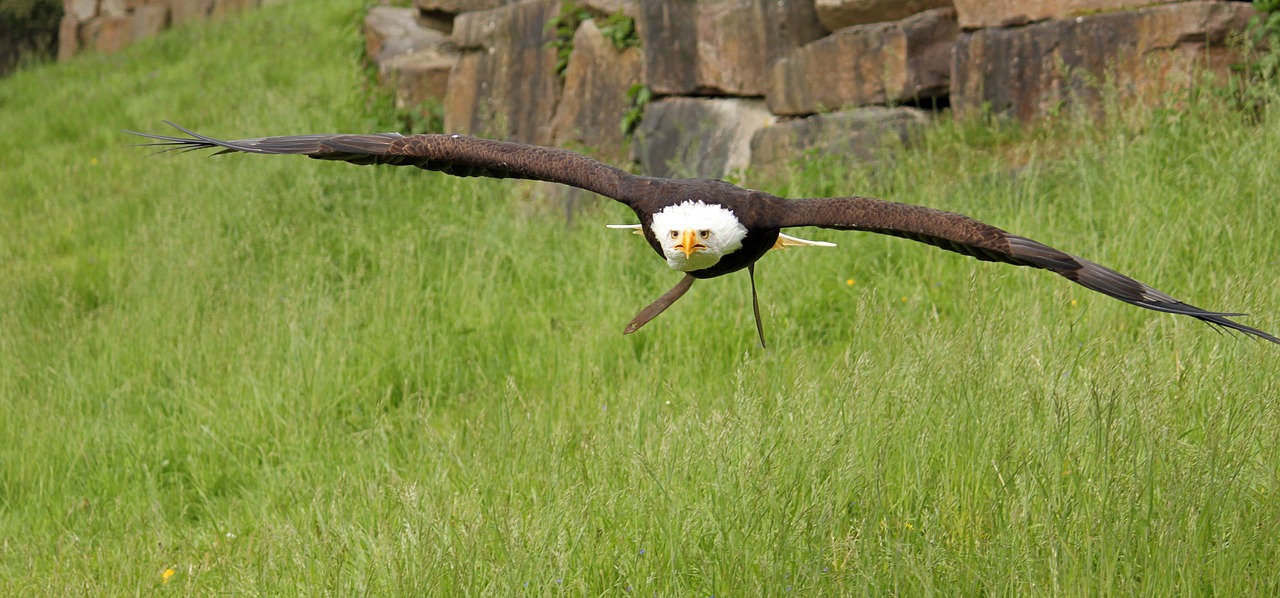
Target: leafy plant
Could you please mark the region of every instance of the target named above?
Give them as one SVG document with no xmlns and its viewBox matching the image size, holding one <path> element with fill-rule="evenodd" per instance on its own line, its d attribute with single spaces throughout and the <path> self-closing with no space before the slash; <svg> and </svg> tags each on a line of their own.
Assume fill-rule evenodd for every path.
<svg viewBox="0 0 1280 598">
<path fill-rule="evenodd" d="M 57 19 L 61 17 L 63 12 L 62 2 L 58 0 L 0 0 L 0 18 L 7 18 L 19 23 L 30 20 L 42 23 L 49 21 L 51 17 L 56 29 Z"/>
<path fill-rule="evenodd" d="M 411 134 L 428 133 L 444 133 L 444 107 L 442 102 L 434 100 L 427 100 L 408 108 L 398 110 L 396 115 L 404 125 L 406 132 Z"/>
<path fill-rule="evenodd" d="M 1247 44 L 1251 44 L 1250 53 L 1256 55 L 1241 66 L 1248 72 L 1263 80 L 1274 80 L 1280 72 L 1280 0 L 1253 0 L 1252 5 L 1259 14 L 1249 21 Z"/>
<path fill-rule="evenodd" d="M 1253 0 L 1252 5 L 1260 14 L 1252 19 L 1250 25 L 1254 32 L 1255 38 L 1260 41 L 1265 38 L 1280 35 L 1280 0 Z"/>
<path fill-rule="evenodd" d="M 633 19 L 621 12 L 616 12 L 599 20 L 599 31 L 619 50 L 624 50 L 635 47 L 640 47 L 641 41 Z"/>
<path fill-rule="evenodd" d="M 5 38 L 4 44 L 9 47 L 0 49 L 0 74 L 6 73 L 17 65 L 27 62 L 51 59 L 56 52 L 59 22 L 63 14 L 62 3 L 58 0 L 0 0 L 0 37 Z"/>
<path fill-rule="evenodd" d="M 626 96 L 628 103 L 628 108 L 624 113 L 620 125 L 624 136 L 630 137 L 642 119 L 645 106 L 653 99 L 652 90 L 642 83 L 635 83 L 628 90 Z"/>
<path fill-rule="evenodd" d="M 579 25 L 584 21 L 591 18 L 592 14 L 585 8 L 573 2 L 566 2 L 561 4 L 561 8 L 559 14 L 548 21 L 545 27 L 545 31 L 554 31 L 554 37 L 546 45 L 556 50 L 556 58 L 555 71 L 557 75 L 562 76 L 567 68 L 569 60 L 573 50 L 573 37 Z"/>
<path fill-rule="evenodd" d="M 573 51 L 573 38 L 578 27 L 586 20 L 595 18 L 601 34 L 612 43 L 615 48 L 622 50 L 640 46 L 641 42 L 633 19 L 620 12 L 604 15 L 595 14 L 590 9 L 572 2 L 562 3 L 559 14 L 548 21 L 545 30 L 555 32 L 555 37 L 546 44 L 556 50 L 556 74 L 562 76 L 567 68 L 570 57 Z"/>
</svg>

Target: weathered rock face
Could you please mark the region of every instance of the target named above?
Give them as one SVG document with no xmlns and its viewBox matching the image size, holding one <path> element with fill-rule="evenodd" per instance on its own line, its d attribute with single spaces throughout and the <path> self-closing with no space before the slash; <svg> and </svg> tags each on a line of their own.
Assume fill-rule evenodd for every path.
<svg viewBox="0 0 1280 598">
<path fill-rule="evenodd" d="M 620 124 L 624 114 L 629 107 L 627 92 L 631 85 L 640 80 L 642 58 L 639 48 L 620 50 L 607 40 L 596 26 L 594 20 L 587 20 L 580 25 L 573 39 L 573 50 L 566 69 L 564 89 L 553 122 L 555 146 L 589 150 L 595 158 L 621 166 L 629 161 L 629 149 Z"/>
<path fill-rule="evenodd" d="M 198 21 L 206 19 L 211 15 L 213 7 L 213 0 L 171 0 L 170 5 L 172 20 L 174 25 L 184 24 L 189 22 Z"/>
<path fill-rule="evenodd" d="M 769 0 L 688 0 L 682 1 L 641 1 L 637 23 L 645 54 L 645 83 L 657 93 L 690 95 L 723 94 L 746 96 L 763 96 L 766 86 L 766 70 L 769 64 L 794 49 L 823 35 L 825 31 L 818 21 L 811 0 L 780 2 Z"/>
<path fill-rule="evenodd" d="M 750 141 L 755 132 L 776 122 L 776 118 L 769 113 L 761 101 L 741 99 L 672 98 L 649 104 L 636 134 L 636 149 L 643 172 L 652 176 L 678 177 L 723 178 L 734 171 L 748 167 L 750 163 Z"/>
<path fill-rule="evenodd" d="M 633 19 L 639 17 L 639 3 L 643 0 L 580 0 L 579 4 L 586 7 L 595 12 L 606 15 L 617 13 L 621 13 Z"/>
<path fill-rule="evenodd" d="M 74 46 L 76 52 L 81 48 L 90 48 L 99 52 L 109 53 L 116 52 L 135 40 L 130 37 L 131 27 L 131 22 L 123 17 L 113 17 L 104 15 L 94 19 L 80 26 L 77 31 L 78 44 Z M 64 46 L 60 45 L 60 52 Z"/>
<path fill-rule="evenodd" d="M 880 153 L 903 147 L 929 121 L 928 112 L 908 107 L 887 108 L 883 107 L 867 107 L 785 121 L 761 129 L 752 137 L 750 162 L 753 175 L 767 178 L 784 174 L 787 166 L 812 154 L 831 157 L 850 162 L 866 162 L 874 160 Z"/>
<path fill-rule="evenodd" d="M 386 6 L 377 6 L 370 9 L 364 20 L 364 29 L 366 56 L 380 66 L 381 62 L 392 57 L 441 43 L 445 38 L 436 32 L 426 29 L 418 25 L 415 19 L 416 10 Z"/>
<path fill-rule="evenodd" d="M 393 87 L 396 107 L 402 109 L 415 107 L 426 102 L 441 103 L 446 96 L 451 73 L 458 60 L 457 55 L 446 50 L 432 48 L 399 56 L 387 62 L 388 72 L 385 84 Z"/>
<path fill-rule="evenodd" d="M 124 17 L 128 12 L 129 8 L 123 0 L 99 0 L 98 12 L 103 15 L 113 17 Z"/>
<path fill-rule="evenodd" d="M 60 21 L 59 26 L 57 51 L 55 56 L 60 60 L 68 58 L 75 55 L 80 49 L 79 29 L 81 20 L 69 12 L 66 12 Z"/>
<path fill-rule="evenodd" d="M 809 114 L 849 107 L 942 96 L 948 94 L 952 50 L 959 33 L 953 9 L 943 8 L 924 12 L 900 21 L 845 28 L 795 51 L 785 58 L 774 63 L 770 71 L 767 99 L 770 110 L 779 115 Z"/>
<path fill-rule="evenodd" d="M 987 27 L 1003 27 L 1021 25 L 1043 20 L 1079 16 L 1128 8 L 1137 8 L 1160 4 L 1178 2 L 1183 0 L 954 0 L 961 28 L 972 29 Z"/>
<path fill-rule="evenodd" d="M 130 31 L 130 38 L 135 40 L 150 37 L 158 34 L 169 26 L 169 7 L 162 4 L 148 4 L 138 6 L 134 11 Z"/>
<path fill-rule="evenodd" d="M 1228 33 L 1242 30 L 1254 12 L 1249 4 L 1232 2 L 1190 2 L 1136 10 L 1045 22 L 1014 29 L 985 29 L 962 36 L 956 50 L 953 71 L 952 106 L 959 115 L 979 111 L 986 102 L 996 112 L 1009 114 L 1027 122 L 1073 102 L 1095 103 L 1101 93 L 1094 83 L 1112 77 L 1122 95 L 1133 97 L 1149 97 L 1153 93 L 1191 84 L 1194 71 L 1202 66 L 1223 74 L 1238 57 L 1225 44 Z"/>
<path fill-rule="evenodd" d="M 520 0 L 414 0 L 414 6 L 416 13 L 415 17 L 421 26 L 448 34 L 452 32 L 453 21 L 456 15 L 465 12 L 489 10 L 519 1 Z"/>
<path fill-rule="evenodd" d="M 64 15 L 69 16 L 79 21 L 85 21 L 90 19 L 97 15 L 98 5 L 98 0 L 64 0 Z"/>
<path fill-rule="evenodd" d="M 380 6 L 370 10 L 365 20 L 366 53 L 378 68 L 378 80 L 380 85 L 394 90 L 396 108 L 411 108 L 427 101 L 442 102 L 446 96 L 450 72 L 459 58 L 449 43 L 449 37 L 440 31 L 420 26 L 416 19 L 416 10 L 412 9 Z"/>
<path fill-rule="evenodd" d="M 462 53 L 450 76 L 451 83 L 445 101 L 445 127 L 447 131 L 546 145 L 553 142 L 552 119 L 563 86 L 555 71 L 556 50 L 548 45 L 555 33 L 544 25 L 559 13 L 560 0 L 527 0 L 491 10 L 461 13 L 454 21 L 453 42 Z"/>
<path fill-rule="evenodd" d="M 952 7 L 952 0 L 815 0 L 815 7 L 819 20 L 826 29 L 833 32 L 850 26 L 898 20 L 930 9 Z"/>
<path fill-rule="evenodd" d="M 455 15 L 465 12 L 489 10 L 513 3 L 520 0 L 414 0 L 414 6 L 420 11 L 442 12 Z"/>
</svg>

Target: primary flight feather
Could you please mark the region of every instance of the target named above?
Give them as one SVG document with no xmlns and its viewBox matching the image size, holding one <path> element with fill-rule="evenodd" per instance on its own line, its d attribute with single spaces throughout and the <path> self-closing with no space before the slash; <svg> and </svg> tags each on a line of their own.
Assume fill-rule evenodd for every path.
<svg viewBox="0 0 1280 598">
<path fill-rule="evenodd" d="M 220 153 L 299 154 L 317 159 L 345 161 L 361 165 L 380 164 L 412 166 L 454 175 L 543 180 L 582 188 L 613 199 L 631 208 L 639 219 L 639 231 L 670 267 L 686 274 L 677 285 L 638 314 L 623 331 L 634 332 L 679 299 L 696 279 L 716 277 L 746 268 L 752 277 L 753 306 L 760 340 L 765 343 L 754 283 L 754 264 L 772 248 L 790 245 L 830 245 L 782 235 L 780 229 L 804 226 L 873 232 L 907 238 L 976 258 L 1053 271 L 1082 286 L 1139 307 L 1186 316 L 1280 344 L 1280 338 L 1229 319 L 1243 314 L 1208 311 L 1188 304 L 1111 269 L 959 214 L 867 197 L 786 199 L 719 181 L 703 179 L 670 179 L 635 175 L 568 150 L 456 135 L 344 134 L 285 136 L 225 141 L 207 137 L 168 122 L 188 137 L 129 132 L 155 141 L 146 145 L 184 151 L 218 148 Z"/>
</svg>

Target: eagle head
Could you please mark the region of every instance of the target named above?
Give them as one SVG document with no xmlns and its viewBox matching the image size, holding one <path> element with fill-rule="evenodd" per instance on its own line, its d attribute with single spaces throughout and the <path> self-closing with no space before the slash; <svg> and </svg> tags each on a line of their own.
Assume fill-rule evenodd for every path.
<svg viewBox="0 0 1280 598">
<path fill-rule="evenodd" d="M 655 213 L 651 222 L 651 231 L 661 246 L 663 254 L 671 268 L 685 272 L 696 271 L 712 267 L 724 256 L 741 248 L 747 231 L 732 211 L 718 204 L 710 204 L 699 201 L 687 200 L 682 203 L 671 205 Z"/>
</svg>

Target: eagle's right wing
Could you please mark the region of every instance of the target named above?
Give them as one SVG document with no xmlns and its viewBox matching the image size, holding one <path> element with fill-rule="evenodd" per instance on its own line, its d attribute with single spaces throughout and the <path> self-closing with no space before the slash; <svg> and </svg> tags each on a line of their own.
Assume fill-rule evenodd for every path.
<svg viewBox="0 0 1280 598">
<path fill-rule="evenodd" d="M 156 141 L 145 145 L 184 151 L 221 148 L 218 153 L 240 152 L 254 154 L 298 154 L 317 159 L 344 161 L 362 165 L 379 164 L 412 166 L 464 177 L 516 178 L 549 181 L 577 187 L 609 197 L 630 206 L 637 200 L 636 184 L 643 178 L 569 150 L 455 135 L 430 134 L 405 136 L 397 133 L 371 134 L 329 134 L 271 137 L 226 141 L 205 136 L 168 122 L 189 137 L 169 136 L 126 131 Z"/>
</svg>

